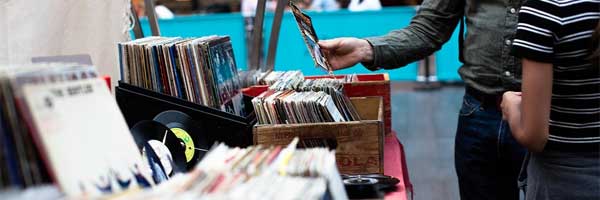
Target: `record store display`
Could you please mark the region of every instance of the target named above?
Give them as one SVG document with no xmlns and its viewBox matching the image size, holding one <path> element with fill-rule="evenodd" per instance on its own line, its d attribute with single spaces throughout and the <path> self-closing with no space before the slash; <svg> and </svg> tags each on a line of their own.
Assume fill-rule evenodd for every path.
<svg viewBox="0 0 600 200">
<path fill-rule="evenodd" d="M 245 116 L 243 97 L 238 73 L 229 36 L 208 36 L 197 38 L 161 37 L 149 37 L 122 43 L 118 45 L 119 51 L 122 82 L 186 100 L 199 104 L 215 108 L 241 116 Z"/>
<path fill-rule="evenodd" d="M 2 153 L 0 167 L 3 171 L 1 182 L 3 187 L 27 187 L 49 182 L 51 177 L 65 194 L 71 196 L 86 196 L 93 197 L 127 190 L 151 184 L 138 150 L 125 122 L 104 80 L 99 79 L 95 68 L 88 66 L 76 66 L 65 64 L 49 64 L 47 65 L 13 66 L 0 68 L 1 105 L 0 130 Z"/>
<path fill-rule="evenodd" d="M 246 148 L 233 148 L 222 144 L 215 146 L 197 166 L 194 170 L 189 173 L 177 175 L 155 188 L 137 193 L 124 194 L 123 199 L 249 199 L 281 200 L 286 199 L 324 199 L 343 200 L 348 199 L 341 178 L 335 164 L 335 153 L 325 148 L 301 149 L 295 149 L 299 139 L 296 139 L 286 147 L 274 147 L 254 146 Z"/>
</svg>

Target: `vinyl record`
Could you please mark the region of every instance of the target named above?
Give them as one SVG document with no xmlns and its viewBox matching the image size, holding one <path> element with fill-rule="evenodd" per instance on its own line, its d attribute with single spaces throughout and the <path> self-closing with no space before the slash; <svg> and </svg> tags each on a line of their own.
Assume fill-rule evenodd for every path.
<svg viewBox="0 0 600 200">
<path fill-rule="evenodd" d="M 153 120 L 159 122 L 169 128 L 177 137 L 183 141 L 185 149 L 186 169 L 190 170 L 203 158 L 207 151 L 210 147 L 208 142 L 207 135 L 202 132 L 201 125 L 199 122 L 195 121 L 189 116 L 183 112 L 172 110 L 168 110 L 170 111 L 165 111 L 157 115 Z"/>
<path fill-rule="evenodd" d="M 350 199 L 378 199 L 382 198 L 384 194 L 378 187 L 377 182 L 378 184 L 378 179 L 372 178 L 365 178 L 358 176 L 360 177 L 354 177 L 344 178 L 343 181 L 347 194 Z"/>
<path fill-rule="evenodd" d="M 351 185 L 374 185 L 378 190 L 386 192 L 390 191 L 394 191 L 396 189 L 396 185 L 400 182 L 396 177 L 379 174 L 362 174 L 360 175 L 341 175 L 344 183 L 346 186 Z"/>
<path fill-rule="evenodd" d="M 155 121 L 145 120 L 137 123 L 131 128 L 131 132 L 137 145 L 141 153 L 147 144 L 153 148 L 153 150 L 157 155 L 160 160 L 167 175 L 172 175 L 178 172 L 180 172 L 186 169 L 186 165 L 185 148 L 182 140 L 181 140 L 168 128 L 162 124 Z M 163 155 L 167 154 L 171 157 L 172 163 Z"/>
</svg>

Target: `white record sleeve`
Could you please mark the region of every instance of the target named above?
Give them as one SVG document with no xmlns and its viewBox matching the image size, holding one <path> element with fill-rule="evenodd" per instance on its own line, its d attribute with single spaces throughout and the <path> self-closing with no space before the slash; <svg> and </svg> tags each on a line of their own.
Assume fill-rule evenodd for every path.
<svg viewBox="0 0 600 200">
<path fill-rule="evenodd" d="M 23 95 L 26 105 L 30 112 L 35 137 L 40 145 L 45 159 L 62 191 L 69 196 L 97 196 L 102 194 L 101 189 L 111 185 L 111 192 L 117 192 L 136 187 L 137 183 L 134 177 L 136 166 L 140 166 L 142 159 L 127 125 L 113 97 L 110 93 L 105 82 L 97 78 L 47 84 L 28 84 L 23 86 Z M 132 181 L 125 187 L 119 186 L 119 182 Z"/>
</svg>

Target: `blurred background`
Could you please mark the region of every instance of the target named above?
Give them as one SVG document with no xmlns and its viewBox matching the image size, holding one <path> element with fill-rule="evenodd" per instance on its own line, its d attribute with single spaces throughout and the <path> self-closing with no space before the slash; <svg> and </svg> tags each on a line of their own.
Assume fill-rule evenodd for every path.
<svg viewBox="0 0 600 200">
<path fill-rule="evenodd" d="M 254 13 L 258 0 L 157 0 L 155 10 L 157 15 L 161 36 L 195 37 L 214 34 L 231 36 L 238 69 L 244 70 L 248 67 L 249 43 L 253 31 Z M 417 10 L 421 0 L 296 0 L 295 3 L 311 16 L 318 36 L 320 40 L 342 37 L 367 37 L 383 35 L 393 30 L 407 26 Z M 457 59 L 458 53 L 456 30 L 454 36 L 430 59 L 429 66 L 431 75 L 424 78 L 424 63 L 412 63 L 400 69 L 387 70 L 391 80 L 405 81 L 428 80 L 446 82 L 455 82 L 460 81 L 457 71 L 460 65 Z M 315 67 L 291 14 L 287 11 L 283 17 L 275 64 L 275 70 L 281 71 L 292 70 L 302 70 L 305 75 L 322 75 L 326 73 Z M 263 57 L 266 55 L 276 1 L 268 0 L 266 8 L 263 36 Z M 141 21 L 142 29 L 146 35 L 150 35 L 150 27 L 145 16 L 143 0 L 131 0 Z M 338 74 L 367 73 L 372 73 L 362 67 L 355 67 L 339 71 Z"/>
</svg>

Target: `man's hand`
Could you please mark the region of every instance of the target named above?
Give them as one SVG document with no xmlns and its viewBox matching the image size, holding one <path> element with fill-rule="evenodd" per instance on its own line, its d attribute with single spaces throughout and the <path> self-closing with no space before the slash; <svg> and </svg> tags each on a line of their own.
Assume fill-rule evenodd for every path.
<svg viewBox="0 0 600 200">
<path fill-rule="evenodd" d="M 319 44 L 333 69 L 336 70 L 347 68 L 352 66 L 360 62 L 373 62 L 373 50 L 371 46 L 367 41 L 363 39 L 353 38 L 335 38 L 337 39 L 325 40 L 319 41 Z"/>
</svg>

